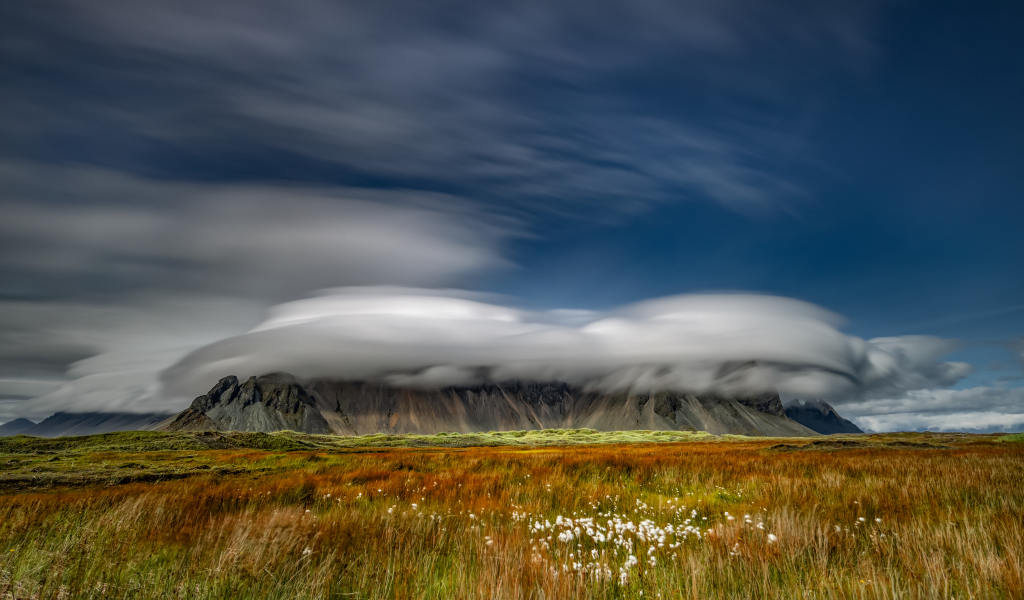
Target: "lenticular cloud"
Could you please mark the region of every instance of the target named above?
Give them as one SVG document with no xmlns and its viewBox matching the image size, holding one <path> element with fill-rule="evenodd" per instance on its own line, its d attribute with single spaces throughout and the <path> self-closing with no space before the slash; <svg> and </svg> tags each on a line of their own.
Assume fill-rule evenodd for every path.
<svg viewBox="0 0 1024 600">
<path fill-rule="evenodd" d="M 954 348 L 950 342 L 918 336 L 867 341 L 838 331 L 839 317 L 819 307 L 793 299 L 755 295 L 682 295 L 651 300 L 605 312 L 563 310 L 536 312 L 515 309 L 467 292 L 393 288 L 341 288 L 321 296 L 276 306 L 266 321 L 244 335 L 223 340 L 193 352 L 161 375 L 169 395 L 186 396 L 201 393 L 226 374 L 243 376 L 282 371 L 301 377 L 374 380 L 405 387 L 472 385 L 513 380 L 558 380 L 601 391 L 633 391 L 670 390 L 698 392 L 746 393 L 777 389 L 784 394 L 840 400 L 882 390 L 915 389 L 943 384 L 966 374 L 966 365 L 937 361 Z"/>
</svg>

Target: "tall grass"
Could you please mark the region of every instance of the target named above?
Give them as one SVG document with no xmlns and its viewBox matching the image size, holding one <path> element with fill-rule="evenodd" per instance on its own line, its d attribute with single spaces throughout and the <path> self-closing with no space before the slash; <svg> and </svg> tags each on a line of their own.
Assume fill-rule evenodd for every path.
<svg viewBox="0 0 1024 600">
<path fill-rule="evenodd" d="M 1023 598 L 1024 586 L 1024 447 L 1018 444 L 968 443 L 945 449 L 858 448 L 839 451 L 776 451 L 770 442 L 742 442 L 477 449 L 280 452 L 248 450 L 203 451 L 200 458 L 220 463 L 263 466 L 262 474 L 202 475 L 160 483 L 73 488 L 0 496 L 0 597 L 18 598 Z"/>
</svg>

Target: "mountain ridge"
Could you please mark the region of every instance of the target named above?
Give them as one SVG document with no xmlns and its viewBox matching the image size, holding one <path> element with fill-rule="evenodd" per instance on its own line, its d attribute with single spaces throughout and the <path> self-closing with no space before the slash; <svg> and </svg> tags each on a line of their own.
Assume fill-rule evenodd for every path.
<svg viewBox="0 0 1024 600">
<path fill-rule="evenodd" d="M 822 435 L 828 435 L 842 433 L 865 433 L 856 424 L 844 418 L 829 404 L 820 400 L 795 400 L 786 404 L 785 413 L 789 418 Z"/>
<path fill-rule="evenodd" d="M 601 431 L 644 430 L 706 431 L 713 434 L 734 434 L 768 436 L 811 436 L 815 432 L 786 417 L 778 394 L 770 393 L 738 398 L 724 395 L 659 392 L 651 394 L 605 393 L 583 390 L 562 382 L 507 382 L 485 385 L 426 389 L 394 387 L 378 382 L 313 379 L 301 382 L 289 374 L 279 373 L 250 378 L 242 385 L 236 376 L 225 377 L 164 428 L 169 431 L 193 431 L 207 429 L 267 432 L 280 429 L 344 435 L 387 434 L 422 434 L 575 428 L 586 428 Z"/>
<path fill-rule="evenodd" d="M 20 430 L 16 434 L 38 437 L 56 437 L 90 435 L 135 430 L 153 430 L 162 427 L 171 415 L 166 413 L 123 413 L 85 412 L 81 413 L 57 412 L 32 427 Z"/>
<path fill-rule="evenodd" d="M 36 423 L 24 418 L 17 418 L 0 425 L 0 437 L 4 437 L 16 435 L 37 425 Z"/>
</svg>

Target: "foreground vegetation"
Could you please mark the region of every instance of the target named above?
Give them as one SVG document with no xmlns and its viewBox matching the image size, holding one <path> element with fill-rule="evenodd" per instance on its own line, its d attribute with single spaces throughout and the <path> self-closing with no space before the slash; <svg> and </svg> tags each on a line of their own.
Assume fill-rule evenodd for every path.
<svg viewBox="0 0 1024 600">
<path fill-rule="evenodd" d="M 539 430 L 471 433 L 440 433 L 433 435 L 403 434 L 377 434 L 354 436 L 315 435 L 286 431 L 270 434 L 262 433 L 209 431 L 201 432 L 161 432 L 131 431 L 79 437 L 41 438 L 26 436 L 0 437 L 0 454 L 58 451 L 119 451 L 241 449 L 294 450 L 376 448 L 414 448 L 504 446 L 535 446 L 686 441 L 726 439 L 742 439 L 743 436 L 715 436 L 702 431 L 687 432 L 638 430 L 634 431 L 601 432 L 591 429 L 546 429 Z"/>
<path fill-rule="evenodd" d="M 615 435 L 580 432 L 480 434 L 475 448 L 462 436 L 425 436 L 454 446 L 420 448 L 421 438 L 333 438 L 297 435 L 134 433 L 48 440 L 21 437 L 0 439 L 0 596 L 8 598 L 532 598 L 1024 598 L 1024 445 L 990 436 L 915 434 L 780 440 L 625 432 L 631 439 L 670 440 L 662 443 L 596 444 Z"/>
</svg>

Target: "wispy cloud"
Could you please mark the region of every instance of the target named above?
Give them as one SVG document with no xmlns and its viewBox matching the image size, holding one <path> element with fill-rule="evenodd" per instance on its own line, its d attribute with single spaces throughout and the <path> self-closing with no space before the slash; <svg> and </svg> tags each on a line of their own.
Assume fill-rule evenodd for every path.
<svg viewBox="0 0 1024 600">
<path fill-rule="evenodd" d="M 254 297 L 264 300 L 285 299 L 318 288 L 344 284 L 402 283 L 435 285 L 452 282 L 467 273 L 510 266 L 500 255 L 500 246 L 513 232 L 456 198 L 435 194 L 292 186 L 177 183 L 141 179 L 95 169 L 57 169 L 10 163 L 0 165 L 0 174 L 6 185 L 0 203 L 5 218 L 0 223 L 0 270 L 5 276 L 0 291 L 9 297 L 114 295 L 143 290 L 151 294 L 162 290 Z"/>
<path fill-rule="evenodd" d="M 869 24 L 877 9 L 873 1 L 815 5 L 734 0 L 727 2 L 518 2 L 514 4 L 432 3 L 354 3 L 300 0 L 285 10 L 265 2 L 142 2 L 9 4 L 4 11 L 6 53 L 16 58 L 5 85 L 3 135 L 8 152 L 50 160 L 76 160 L 176 178 L 182 169 L 252 176 L 252 164 L 262 164 L 279 174 L 394 183 L 424 189 L 461 190 L 473 198 L 579 215 L 578 205 L 591 205 L 590 216 L 667 200 L 708 199 L 741 210 L 786 204 L 804 193 L 776 167 L 810 156 L 791 123 L 779 122 L 817 74 L 863 65 L 873 53 Z"/>
</svg>

